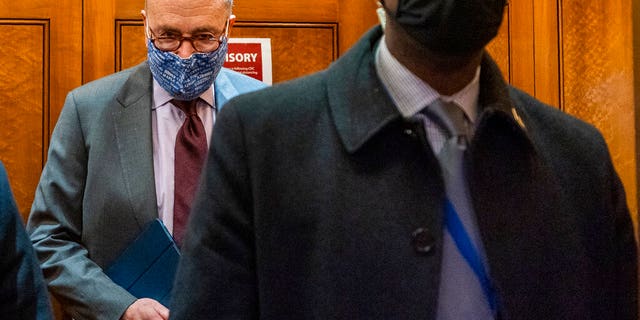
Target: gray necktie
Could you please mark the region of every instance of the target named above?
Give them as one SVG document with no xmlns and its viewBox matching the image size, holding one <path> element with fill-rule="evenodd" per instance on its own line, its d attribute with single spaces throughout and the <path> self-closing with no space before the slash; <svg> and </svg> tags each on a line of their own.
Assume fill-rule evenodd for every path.
<svg viewBox="0 0 640 320">
<path fill-rule="evenodd" d="M 441 149 L 434 145 L 443 173 L 447 197 L 455 209 L 471 241 L 477 250 L 482 262 L 486 261 L 482 244 L 479 234 L 465 176 L 463 160 L 470 133 L 470 124 L 461 108 L 455 104 L 438 100 L 426 108 L 423 112 L 430 120 L 438 125 L 446 137 Z M 446 227 L 443 233 L 443 255 L 437 315 L 437 320 L 472 319 L 482 320 L 494 318 L 488 301 L 478 277 L 458 249 L 449 231 Z"/>
</svg>

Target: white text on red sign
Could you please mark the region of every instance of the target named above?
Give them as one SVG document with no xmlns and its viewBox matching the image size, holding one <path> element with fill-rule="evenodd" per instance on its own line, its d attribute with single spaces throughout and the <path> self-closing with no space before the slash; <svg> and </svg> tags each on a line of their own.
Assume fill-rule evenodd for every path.
<svg viewBox="0 0 640 320">
<path fill-rule="evenodd" d="M 226 62 L 231 62 L 229 63 L 238 62 L 256 62 L 258 54 L 256 53 L 228 53 L 226 56 Z"/>
</svg>

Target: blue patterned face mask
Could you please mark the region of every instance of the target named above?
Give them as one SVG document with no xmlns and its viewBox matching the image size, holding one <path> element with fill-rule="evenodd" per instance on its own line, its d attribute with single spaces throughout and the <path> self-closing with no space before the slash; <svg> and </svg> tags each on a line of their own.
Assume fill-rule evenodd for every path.
<svg viewBox="0 0 640 320">
<path fill-rule="evenodd" d="M 171 94 L 172 97 L 179 100 L 192 100 L 198 97 L 212 85 L 216 77 L 223 65 L 227 51 L 227 38 L 225 37 L 216 51 L 205 53 L 193 53 L 189 58 L 183 59 L 172 52 L 161 51 L 154 46 L 151 40 L 147 39 L 148 56 L 148 60 L 153 77 L 160 85 L 164 89 Z"/>
</svg>

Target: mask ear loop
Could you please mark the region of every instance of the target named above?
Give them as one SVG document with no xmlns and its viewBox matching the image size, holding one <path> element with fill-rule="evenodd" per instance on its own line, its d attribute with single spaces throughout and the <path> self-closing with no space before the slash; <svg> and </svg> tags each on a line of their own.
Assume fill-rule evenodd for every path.
<svg viewBox="0 0 640 320">
<path fill-rule="evenodd" d="M 384 32 L 386 25 L 386 12 L 381 2 L 377 0 L 377 4 L 378 8 L 376 10 L 376 14 L 377 12 L 378 19 L 383 30 Z"/>
<path fill-rule="evenodd" d="M 145 34 L 148 40 L 152 40 L 150 33 L 150 31 L 148 25 L 146 25 L 145 28 Z"/>
<path fill-rule="evenodd" d="M 149 24 L 149 18 L 147 17 L 145 25 L 145 29 L 144 31 L 147 38 L 147 39 L 152 41 L 152 43 L 155 39 L 152 38 L 150 29 Z M 153 44 L 154 46 L 156 45 L 154 44 Z"/>
<path fill-rule="evenodd" d="M 230 18 L 228 18 L 226 23 L 225 30 L 224 38 L 227 39 L 228 39 L 229 32 Z"/>
<path fill-rule="evenodd" d="M 151 39 L 149 27 L 148 18 L 145 24 L 145 36 L 148 38 L 146 39 Z"/>
</svg>

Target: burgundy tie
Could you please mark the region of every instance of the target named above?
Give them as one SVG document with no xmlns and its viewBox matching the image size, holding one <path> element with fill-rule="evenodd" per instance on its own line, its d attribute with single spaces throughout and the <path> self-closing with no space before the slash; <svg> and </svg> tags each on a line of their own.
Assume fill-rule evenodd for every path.
<svg viewBox="0 0 640 320">
<path fill-rule="evenodd" d="M 207 151 L 207 143 L 206 134 L 203 123 L 197 114 L 197 109 L 196 107 L 198 99 L 187 101 L 182 101 L 173 99 L 172 103 L 184 112 L 186 116 L 185 121 L 177 133 L 175 146 L 174 199 L 173 235 L 177 245 L 181 244 L 188 219 L 189 213 L 198 183 L 199 177 L 203 167 Z"/>
</svg>

